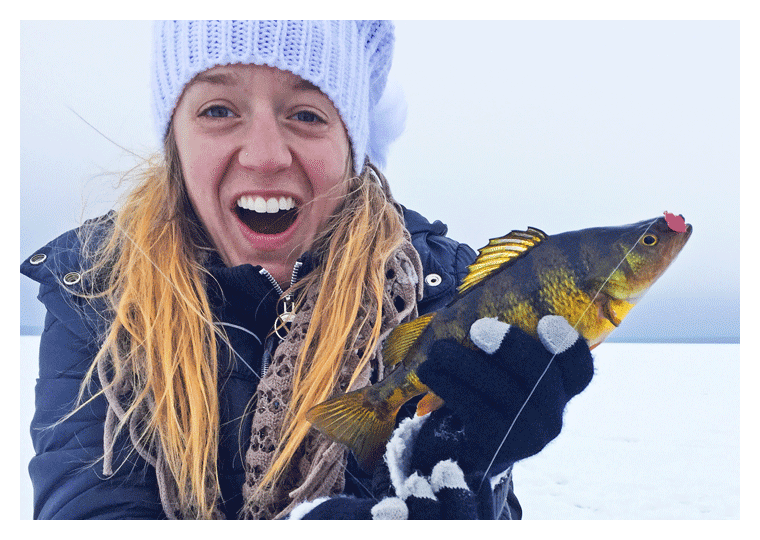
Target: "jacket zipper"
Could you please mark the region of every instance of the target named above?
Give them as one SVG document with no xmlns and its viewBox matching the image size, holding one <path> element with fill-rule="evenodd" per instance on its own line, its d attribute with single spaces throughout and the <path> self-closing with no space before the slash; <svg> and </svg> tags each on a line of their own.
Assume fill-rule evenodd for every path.
<svg viewBox="0 0 760 540">
<path fill-rule="evenodd" d="M 294 317 L 294 303 L 292 295 L 288 294 L 278 306 L 277 311 L 283 310 L 278 314 L 275 324 L 275 333 L 280 342 L 286 337 L 291 323 Z M 274 339 L 274 335 L 270 335 L 267 339 L 264 355 L 262 359 L 262 378 L 266 375 L 272 356 L 275 346 Z M 266 269 L 262 268 L 259 273 L 266 277 L 270 282 L 277 293 L 279 298 L 285 293 L 279 284 L 275 279 Z M 298 280 L 298 275 L 303 264 L 301 261 L 297 261 L 294 266 L 291 276 L 291 288 Z"/>
</svg>

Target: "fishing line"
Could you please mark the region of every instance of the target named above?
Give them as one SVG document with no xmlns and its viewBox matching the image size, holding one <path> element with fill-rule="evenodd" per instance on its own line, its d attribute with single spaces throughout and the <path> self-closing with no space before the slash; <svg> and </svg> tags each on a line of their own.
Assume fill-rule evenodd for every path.
<svg viewBox="0 0 760 540">
<path fill-rule="evenodd" d="M 518 411 L 500 444 L 495 452 L 484 473 L 478 488 L 478 493 L 482 488 L 482 486 L 499 452 L 505 443 L 517 420 L 548 370 L 558 353 L 555 353 L 548 362 L 546 367 L 539 377 Z M 659 218 L 655 218 L 647 227 L 630 249 L 623 257 L 617 265 L 609 274 L 597 291 L 580 316 L 573 327 L 573 330 L 576 330 L 581 321 L 604 287 L 626 259 L 629 254 L 636 248 L 643 237 Z"/>
<path fill-rule="evenodd" d="M 75 110 L 71 107 L 67 105 L 64 105 L 83 122 L 91 128 L 108 141 L 119 148 L 137 158 L 141 160 L 145 160 L 145 158 L 141 156 L 121 145 L 106 135 L 87 120 Z"/>
</svg>

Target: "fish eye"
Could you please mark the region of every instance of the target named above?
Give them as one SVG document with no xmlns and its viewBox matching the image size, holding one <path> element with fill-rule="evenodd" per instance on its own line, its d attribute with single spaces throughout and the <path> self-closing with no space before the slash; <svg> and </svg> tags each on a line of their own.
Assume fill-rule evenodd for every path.
<svg viewBox="0 0 760 540">
<path fill-rule="evenodd" d="M 658 240 L 659 239 L 655 236 L 650 234 L 647 234 L 642 238 L 641 243 L 647 246 L 653 246 L 657 244 Z"/>
</svg>

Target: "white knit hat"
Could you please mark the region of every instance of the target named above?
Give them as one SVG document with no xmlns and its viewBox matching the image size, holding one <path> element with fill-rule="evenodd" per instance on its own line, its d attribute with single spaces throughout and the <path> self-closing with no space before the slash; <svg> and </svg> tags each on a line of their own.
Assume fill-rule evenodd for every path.
<svg viewBox="0 0 760 540">
<path fill-rule="evenodd" d="M 186 84 L 198 74 L 215 66 L 239 63 L 265 65 L 289 71 L 319 87 L 333 102 L 340 114 L 352 143 L 355 173 L 361 172 L 366 155 L 375 164 L 384 167 L 389 144 L 402 132 L 405 118 L 405 104 L 402 93 L 384 97 L 382 106 L 376 107 L 386 87 L 387 76 L 391 66 L 394 40 L 394 27 L 390 21 L 343 21 L 157 21 L 155 27 L 153 65 L 152 73 L 155 121 L 160 141 L 164 139 L 180 96 Z"/>
</svg>

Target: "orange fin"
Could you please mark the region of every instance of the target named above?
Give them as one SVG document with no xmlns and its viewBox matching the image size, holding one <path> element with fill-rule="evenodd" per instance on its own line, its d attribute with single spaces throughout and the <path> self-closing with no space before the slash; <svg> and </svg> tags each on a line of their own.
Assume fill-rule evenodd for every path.
<svg viewBox="0 0 760 540">
<path fill-rule="evenodd" d="M 381 418 L 365 395 L 370 388 L 365 388 L 326 401 L 314 407 L 307 412 L 306 417 L 316 428 L 332 439 L 347 446 L 354 454 L 361 467 L 367 471 L 372 471 L 384 452 L 385 446 L 395 427 L 396 411 Z"/>
<path fill-rule="evenodd" d="M 410 349 L 436 314 L 433 312 L 396 327 L 387 338 L 382 352 L 383 356 L 383 361 L 386 367 L 391 367 L 402 361 L 407 355 Z"/>
<path fill-rule="evenodd" d="M 416 416 L 422 416 L 428 413 L 438 409 L 444 405 L 444 400 L 432 392 L 429 392 L 418 402 L 416 412 Z"/>
</svg>

